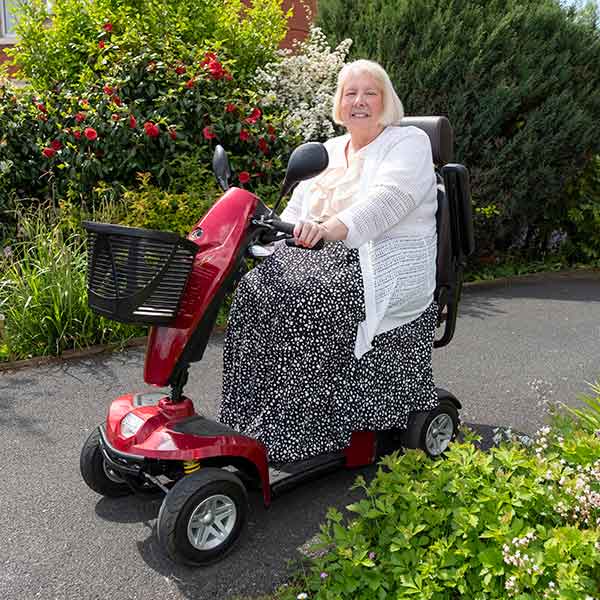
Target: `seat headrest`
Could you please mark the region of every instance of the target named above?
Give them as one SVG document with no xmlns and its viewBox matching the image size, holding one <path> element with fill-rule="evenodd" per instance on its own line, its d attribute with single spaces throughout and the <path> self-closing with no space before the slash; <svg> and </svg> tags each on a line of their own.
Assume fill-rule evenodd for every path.
<svg viewBox="0 0 600 600">
<path fill-rule="evenodd" d="M 400 121 L 400 126 L 414 126 L 419 128 L 426 132 L 429 137 L 432 149 L 433 159 L 434 163 L 439 167 L 453 161 L 453 131 L 449 121 L 445 116 L 413 116 L 411 117 L 405 117 Z"/>
</svg>

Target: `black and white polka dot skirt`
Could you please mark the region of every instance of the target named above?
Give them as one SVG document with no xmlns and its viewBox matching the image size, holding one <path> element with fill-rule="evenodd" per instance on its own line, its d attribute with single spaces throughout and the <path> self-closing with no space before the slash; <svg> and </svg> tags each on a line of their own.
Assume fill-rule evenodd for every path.
<svg viewBox="0 0 600 600">
<path fill-rule="evenodd" d="M 219 420 L 240 432 L 259 439 L 267 446 L 270 462 L 289 462 L 348 447 L 352 431 L 405 428 L 411 411 L 433 409 L 437 403 L 431 364 L 431 355 L 436 316 L 433 303 L 417 320 L 374 337 L 372 349 L 359 360 L 354 355 L 357 326 L 364 318 L 363 282 L 357 250 L 349 249 L 341 242 L 329 242 L 320 252 L 281 246 L 264 262 L 245 275 L 238 286 L 230 314 L 224 349 L 223 394 Z"/>
</svg>

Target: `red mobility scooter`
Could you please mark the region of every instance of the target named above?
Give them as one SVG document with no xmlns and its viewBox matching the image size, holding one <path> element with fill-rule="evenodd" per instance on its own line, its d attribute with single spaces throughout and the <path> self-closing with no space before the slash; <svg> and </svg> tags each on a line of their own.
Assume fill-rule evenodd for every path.
<svg viewBox="0 0 600 600">
<path fill-rule="evenodd" d="M 421 448 L 432 457 L 442 454 L 457 432 L 459 403 L 451 393 L 438 388 L 439 406 L 430 412 L 412 414 L 406 432 L 354 432 L 348 449 L 299 462 L 270 468 L 264 444 L 196 412 L 191 400 L 183 394 L 190 363 L 201 360 L 222 301 L 245 271 L 247 257 L 265 255 L 265 246 L 278 239 L 292 238 L 293 225 L 282 222 L 258 197 L 245 190 L 228 186 L 230 171 L 225 151 L 217 146 L 212 166 L 224 193 L 184 240 L 172 233 L 89 222 L 85 224 L 89 237 L 88 290 L 90 308 L 114 320 L 150 325 L 144 372 L 145 383 L 170 388 L 170 394 L 159 392 L 125 394 L 111 403 L 106 421 L 94 430 L 82 448 L 80 466 L 83 479 L 92 490 L 107 497 L 162 491 L 164 495 L 157 522 L 158 540 L 168 555 L 177 562 L 201 566 L 216 561 L 232 548 L 245 525 L 248 507 L 246 488 L 259 487 L 268 506 L 273 495 L 288 487 L 337 467 L 357 467 L 372 463 L 377 456 L 400 447 Z M 401 124 L 421 127 L 429 135 L 439 175 L 437 224 L 438 234 L 437 287 L 434 295 L 439 307 L 438 325 L 443 326 L 443 336 L 433 344 L 438 347 L 448 344 L 454 333 L 465 259 L 474 249 L 468 174 L 463 166 L 449 163 L 452 158 L 453 132 L 445 117 L 405 118 Z M 328 156 L 323 144 L 309 143 L 298 147 L 290 157 L 281 197 L 289 193 L 299 181 L 316 175 L 328 166 Z"/>
</svg>

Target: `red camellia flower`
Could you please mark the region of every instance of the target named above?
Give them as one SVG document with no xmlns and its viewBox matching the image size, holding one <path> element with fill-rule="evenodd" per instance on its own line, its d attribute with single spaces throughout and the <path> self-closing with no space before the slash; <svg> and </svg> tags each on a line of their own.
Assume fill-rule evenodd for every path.
<svg viewBox="0 0 600 600">
<path fill-rule="evenodd" d="M 122 102 L 119 96 L 115 95 L 113 95 L 111 99 L 114 104 L 118 106 L 122 106 Z"/>
<path fill-rule="evenodd" d="M 159 136 L 160 134 L 159 126 L 150 121 L 149 121 L 144 124 L 144 126 L 145 132 L 148 137 L 155 138 Z"/>
<path fill-rule="evenodd" d="M 175 72 L 180 75 L 185 73 L 186 71 L 186 67 L 183 65 L 179 65 L 175 68 Z"/>
<path fill-rule="evenodd" d="M 44 104 L 42 103 L 38 103 L 37 102 L 36 107 L 40 112 L 47 113 L 47 110 Z"/>
<path fill-rule="evenodd" d="M 76 122 L 79 123 L 81 123 L 86 118 L 86 114 L 83 112 L 77 112 L 74 117 Z"/>
<path fill-rule="evenodd" d="M 248 131 L 243 129 L 240 132 L 239 136 L 241 141 L 248 141 L 250 137 L 250 135 Z"/>
<path fill-rule="evenodd" d="M 113 27 L 112 23 L 108 22 L 104 24 L 103 29 L 107 32 L 111 33 L 113 31 Z"/>
<path fill-rule="evenodd" d="M 239 173 L 239 180 L 241 184 L 243 184 L 247 183 L 250 179 L 250 175 L 247 171 L 243 171 Z"/>
<path fill-rule="evenodd" d="M 202 61 L 198 64 L 202 67 L 206 66 L 209 62 L 218 60 L 217 59 L 217 55 L 213 52 L 206 52 L 204 57 Z"/>
<path fill-rule="evenodd" d="M 203 130 L 203 135 L 205 139 L 210 140 L 216 138 L 216 136 L 212 130 L 212 126 L 205 126 Z"/>
<path fill-rule="evenodd" d="M 169 131 L 169 135 L 172 140 L 176 140 L 177 136 L 177 133 L 175 129 L 170 129 Z"/>
<path fill-rule="evenodd" d="M 232 103 L 228 103 L 225 108 L 226 112 L 230 113 L 235 111 L 237 107 L 236 106 L 236 105 Z"/>
<path fill-rule="evenodd" d="M 50 147 L 47 147 L 42 150 L 43 155 L 48 158 L 52 158 L 56 153 L 56 152 L 57 151 Z"/>
<path fill-rule="evenodd" d="M 97 139 L 98 135 L 95 129 L 90 127 L 89 127 L 84 130 L 84 134 L 87 139 L 91 141 L 93 141 Z"/>
<path fill-rule="evenodd" d="M 60 150 L 62 147 L 62 145 L 60 141 L 56 139 L 51 142 L 50 146 L 56 151 Z"/>
<path fill-rule="evenodd" d="M 267 131 L 269 135 L 275 135 L 276 129 L 270 124 L 269 123 Z"/>
<path fill-rule="evenodd" d="M 77 130 L 73 132 L 73 134 L 74 138 L 78 140 L 81 138 L 81 132 Z"/>
<path fill-rule="evenodd" d="M 254 108 L 251 113 L 250 116 L 245 119 L 245 122 L 250 124 L 254 124 L 261 118 L 262 114 L 262 113 L 259 108 Z"/>
<path fill-rule="evenodd" d="M 41 114 L 36 118 L 39 120 L 45 122 L 49 119 L 48 118 L 46 114 Z"/>
<path fill-rule="evenodd" d="M 102 40 L 101 39 L 98 43 L 98 47 L 101 49 L 104 49 L 105 47 L 105 42 Z"/>
<path fill-rule="evenodd" d="M 108 95 L 112 95 L 114 91 L 114 90 L 110 85 L 106 84 L 105 84 L 103 88 L 103 92 Z"/>
<path fill-rule="evenodd" d="M 191 89 L 193 86 L 194 88 L 195 81 L 194 79 L 191 79 L 187 81 L 185 85 L 186 88 Z"/>
<path fill-rule="evenodd" d="M 258 142 L 258 146 L 261 152 L 262 152 L 267 155 L 269 148 L 268 144 L 264 138 L 260 138 Z"/>
<path fill-rule="evenodd" d="M 216 60 L 213 60 L 208 63 L 208 69 L 211 76 L 215 79 L 220 79 L 225 76 L 225 71 L 222 66 L 220 62 Z"/>
<path fill-rule="evenodd" d="M 132 115 L 130 115 L 129 120 L 129 124 L 130 128 L 134 129 L 137 125 L 137 121 L 135 117 Z"/>
<path fill-rule="evenodd" d="M 113 113 L 112 115 L 112 119 L 114 122 L 118 122 L 120 119 L 120 115 L 116 113 Z"/>
</svg>

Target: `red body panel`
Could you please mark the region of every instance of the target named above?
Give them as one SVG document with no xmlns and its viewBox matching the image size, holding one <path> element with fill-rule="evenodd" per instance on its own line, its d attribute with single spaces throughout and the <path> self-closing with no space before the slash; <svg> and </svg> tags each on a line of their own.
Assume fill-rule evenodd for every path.
<svg viewBox="0 0 600 600">
<path fill-rule="evenodd" d="M 194 228 L 188 238 L 200 247 L 189 278 L 177 318 L 172 325 L 152 327 L 149 333 L 144 373 L 144 382 L 159 386 L 166 386 L 175 366 L 211 301 L 234 265 L 236 256 L 244 239 L 248 224 L 256 208 L 258 198 L 249 192 L 238 188 L 230 188 Z M 200 227 L 204 233 L 195 240 L 195 232 Z"/>
<path fill-rule="evenodd" d="M 344 453 L 346 458 L 346 468 L 352 468 L 368 465 L 373 463 L 375 459 L 376 447 L 376 433 L 372 431 L 359 431 L 352 433 L 350 446 L 344 449 Z"/>
<path fill-rule="evenodd" d="M 242 435 L 231 435 L 199 436 L 172 431 L 172 426 L 179 421 L 195 414 L 192 402 L 186 398 L 183 402 L 173 405 L 168 402 L 168 398 L 161 400 L 157 405 L 136 407 L 133 403 L 133 394 L 128 394 L 120 397 L 113 401 L 110 407 L 106 422 L 106 439 L 116 451 L 141 457 L 162 460 L 200 460 L 215 457 L 241 457 L 254 464 L 260 476 L 265 504 L 270 505 L 270 490 L 266 448 L 258 440 Z M 125 439 L 120 432 L 121 420 L 132 411 L 145 422 L 135 435 Z"/>
</svg>

